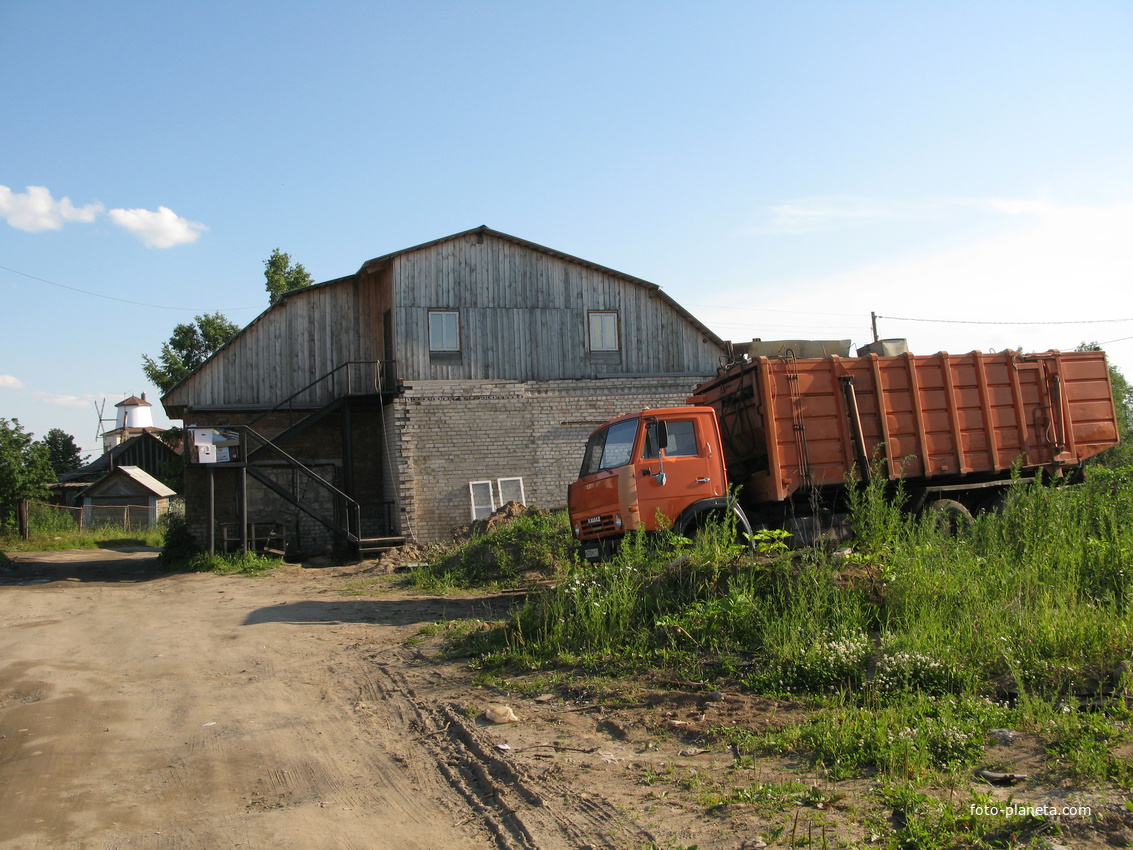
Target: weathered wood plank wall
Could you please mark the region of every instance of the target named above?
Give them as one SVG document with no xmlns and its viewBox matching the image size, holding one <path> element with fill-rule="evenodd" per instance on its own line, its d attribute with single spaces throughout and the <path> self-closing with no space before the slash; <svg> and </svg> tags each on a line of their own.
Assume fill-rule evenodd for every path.
<svg viewBox="0 0 1133 850">
<path fill-rule="evenodd" d="M 616 275 L 527 248 L 487 234 L 473 234 L 394 257 L 395 307 L 400 375 L 408 380 L 511 379 L 524 381 L 666 373 L 713 374 L 721 352 L 667 302 L 649 288 Z M 459 310 L 463 346 L 460 358 L 429 356 L 428 310 Z M 590 353 L 588 345 L 588 312 L 618 311 L 622 351 L 618 353 Z"/>
<path fill-rule="evenodd" d="M 391 302 L 388 273 L 383 280 L 381 273 L 356 276 L 301 292 L 260 316 L 203 368 L 163 399 L 167 408 L 188 404 L 199 406 L 271 406 L 348 361 L 380 360 L 383 352 L 382 314 Z M 345 373 L 339 373 L 334 384 L 325 380 L 297 398 L 296 403 L 325 404 L 345 392 Z M 351 378 L 357 388 L 365 370 L 359 369 Z"/>
<path fill-rule="evenodd" d="M 392 255 L 384 266 L 295 293 L 259 317 L 206 366 L 163 400 L 168 410 L 183 405 L 249 407 L 273 405 L 347 361 L 386 359 L 383 315 L 392 309 L 397 376 L 412 380 L 550 380 L 662 374 L 713 375 L 722 352 L 652 287 L 591 266 L 486 233 L 471 233 Z M 460 356 L 429 354 L 428 310 L 459 310 L 462 347 Z M 588 312 L 616 311 L 620 319 L 620 352 L 589 352 Z M 345 381 L 319 383 L 296 399 L 297 404 L 322 405 L 345 393 Z"/>
</svg>

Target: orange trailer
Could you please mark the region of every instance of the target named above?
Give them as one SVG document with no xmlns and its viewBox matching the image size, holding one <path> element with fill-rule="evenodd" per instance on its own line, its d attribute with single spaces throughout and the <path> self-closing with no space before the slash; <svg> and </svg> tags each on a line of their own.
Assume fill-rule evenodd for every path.
<svg viewBox="0 0 1133 850">
<path fill-rule="evenodd" d="M 891 480 L 903 478 L 909 484 L 969 483 L 1002 477 L 1017 465 L 1023 475 L 1042 469 L 1056 477 L 1118 442 L 1116 415 L 1104 351 L 1022 355 L 1011 351 L 992 354 L 983 353 L 812 358 L 798 359 L 761 357 L 734 365 L 719 377 L 698 387 L 688 403 L 716 409 L 733 482 L 752 489 L 749 497 L 761 502 L 786 500 L 803 487 L 841 485 L 851 468 L 863 476 L 878 468 Z"/>
</svg>

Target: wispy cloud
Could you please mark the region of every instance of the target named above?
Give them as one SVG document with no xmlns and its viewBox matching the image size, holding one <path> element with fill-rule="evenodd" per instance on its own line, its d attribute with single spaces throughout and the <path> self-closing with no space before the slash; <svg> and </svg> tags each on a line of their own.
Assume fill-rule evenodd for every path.
<svg viewBox="0 0 1133 850">
<path fill-rule="evenodd" d="M 29 232 L 39 232 L 47 230 L 60 230 L 66 222 L 92 222 L 103 209 L 102 204 L 94 203 L 77 208 L 67 196 L 56 200 L 45 186 L 28 186 L 25 193 L 15 193 L 8 187 L 0 185 L 0 215 L 13 227 Z"/>
<path fill-rule="evenodd" d="M 170 209 L 161 205 L 156 211 L 141 209 L 110 209 L 109 215 L 115 224 L 130 232 L 148 247 L 157 248 L 167 248 L 195 242 L 207 227 L 200 223 L 190 221 L 177 215 Z"/>
<path fill-rule="evenodd" d="M 900 201 L 889 201 L 849 196 L 813 196 L 790 200 L 765 208 L 761 222 L 750 230 L 761 235 L 803 234 L 837 230 L 873 224 L 888 224 L 895 220 L 907 221 L 937 219 L 960 210 L 1016 216 L 1044 217 L 1064 214 L 1067 208 L 1046 200 L 964 197 L 937 197 Z"/>
<path fill-rule="evenodd" d="M 783 336 L 773 326 L 791 324 L 788 336 L 818 338 L 832 334 L 820 326 L 837 323 L 823 314 L 840 313 L 846 322 L 859 315 L 855 343 L 868 342 L 869 313 L 922 320 L 913 322 L 883 317 L 879 330 L 882 336 L 907 336 L 914 351 L 922 353 L 1011 347 L 1068 349 L 1085 340 L 1115 341 L 1108 349 L 1112 359 L 1133 372 L 1132 322 L 1118 322 L 1133 317 L 1133 202 L 1088 206 L 1027 199 L 973 198 L 926 201 L 908 206 L 910 211 L 952 205 L 957 213 L 980 210 L 1004 215 L 1012 226 L 1005 228 L 993 221 L 983 233 L 942 250 L 937 245 L 928 250 L 902 252 L 899 258 L 845 268 L 827 274 L 768 281 L 757 289 L 714 293 L 712 302 L 720 305 L 717 316 L 702 315 L 711 325 L 714 317 L 737 338 Z M 735 304 L 759 304 L 740 313 Z M 822 310 L 808 324 L 804 314 Z M 778 311 L 792 312 L 789 323 Z"/>
<path fill-rule="evenodd" d="M 827 196 L 795 199 L 768 208 L 764 222 L 754 228 L 755 232 L 769 234 L 806 233 L 841 228 L 892 217 L 894 210 L 872 200 L 847 196 Z"/>
<path fill-rule="evenodd" d="M 24 383 L 14 376 L 5 374 L 0 374 L 0 388 L 13 389 L 21 389 L 24 387 Z"/>
<path fill-rule="evenodd" d="M 0 217 L 12 227 L 34 233 L 49 230 L 60 230 L 67 222 L 91 223 L 105 211 L 113 223 L 129 232 L 148 247 L 163 249 L 195 242 L 207 228 L 204 224 L 188 220 L 164 206 L 159 206 L 157 210 L 116 208 L 106 211 L 102 203 L 93 203 L 77 208 L 68 197 L 56 200 L 45 186 L 29 186 L 24 193 L 13 192 L 9 187 L 0 185 Z"/>
<path fill-rule="evenodd" d="M 65 395 L 49 393 L 41 391 L 37 391 L 30 394 L 41 402 L 48 405 L 71 408 L 87 408 L 92 402 L 92 397 L 88 395 L 84 396 Z"/>
</svg>

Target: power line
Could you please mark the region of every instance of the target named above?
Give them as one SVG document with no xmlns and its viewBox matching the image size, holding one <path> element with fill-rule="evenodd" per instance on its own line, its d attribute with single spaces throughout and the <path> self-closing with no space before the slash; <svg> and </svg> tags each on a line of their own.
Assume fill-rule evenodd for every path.
<svg viewBox="0 0 1133 850">
<path fill-rule="evenodd" d="M 876 319 L 885 319 L 901 321 L 966 324 L 987 325 L 1063 325 L 1132 322 L 1133 318 L 1098 320 L 1048 321 L 1023 322 L 1019 321 L 993 321 L 959 320 L 901 317 L 876 315 Z"/>
<path fill-rule="evenodd" d="M 35 276 L 21 271 L 0 265 L 0 269 L 46 284 L 87 295 L 137 306 L 194 313 L 202 313 L 207 311 L 184 307 L 179 307 L 164 305 L 159 305 L 125 299 L 94 292 L 62 284 Z M 239 307 L 235 308 L 227 308 L 230 312 L 239 310 L 258 309 L 257 307 Z"/>
</svg>

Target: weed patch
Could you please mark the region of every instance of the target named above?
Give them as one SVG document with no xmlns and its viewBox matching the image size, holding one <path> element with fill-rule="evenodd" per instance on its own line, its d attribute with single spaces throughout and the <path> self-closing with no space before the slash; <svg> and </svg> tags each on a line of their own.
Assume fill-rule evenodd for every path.
<svg viewBox="0 0 1133 850">
<path fill-rule="evenodd" d="M 489 529 L 472 527 L 468 542 L 438 548 L 430 554 L 427 561 L 414 567 L 409 578 L 414 586 L 429 592 L 476 587 L 516 587 L 533 574 L 549 576 L 573 558 L 574 545 L 569 533 L 569 523 L 565 511 L 549 512 L 536 509 L 529 509 L 510 521 Z"/>
<path fill-rule="evenodd" d="M 511 671 L 570 671 L 574 677 L 637 677 L 686 689 L 732 688 L 803 703 L 806 717 L 776 729 L 715 728 L 711 733 L 742 758 L 797 757 L 831 780 L 871 776 L 891 788 L 960 787 L 959 778 L 996 765 L 991 730 L 1018 729 L 1045 747 L 1047 776 L 1130 787 L 1128 709 L 1133 629 L 1133 471 L 1096 470 L 1084 483 L 1070 486 L 1015 485 L 992 511 L 955 526 L 930 513 L 916 518 L 900 510 L 901 496 L 874 482 L 851 495 L 854 548 L 837 561 L 820 548 L 786 552 L 777 537 L 762 538 L 755 554 L 735 545 L 733 528 L 706 528 L 690 541 L 668 534 L 626 537 L 616 556 L 600 564 L 580 563 L 567 555 L 537 562 L 542 574 L 554 576 L 500 625 L 452 638 L 450 652 L 472 655 L 480 674 L 499 682 Z M 1042 823 L 966 821 L 963 806 L 912 797 L 903 806 L 902 842 L 996 842 L 997 830 L 1033 834 Z M 500 576 L 467 564 L 504 563 L 513 579 L 525 570 L 511 555 L 486 557 L 487 534 L 454 555 L 449 574 L 466 583 Z M 757 785 L 703 791 L 723 804 L 775 792 Z M 568 531 L 559 524 L 564 546 L 543 549 L 567 553 Z"/>
</svg>

